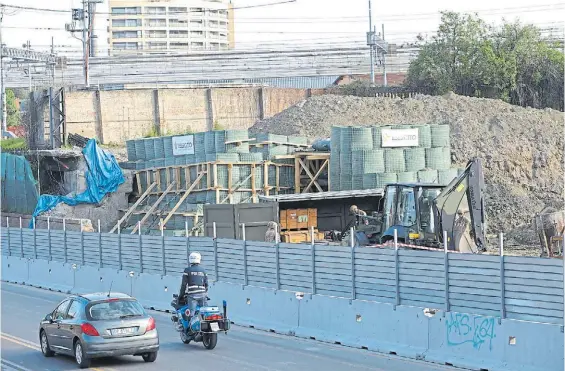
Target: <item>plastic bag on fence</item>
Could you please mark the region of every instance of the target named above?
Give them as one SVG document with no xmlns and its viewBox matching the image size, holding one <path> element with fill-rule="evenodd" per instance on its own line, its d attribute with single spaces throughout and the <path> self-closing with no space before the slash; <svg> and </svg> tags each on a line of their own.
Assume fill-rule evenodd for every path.
<svg viewBox="0 0 565 371">
<path fill-rule="evenodd" d="M 111 153 L 100 148 L 94 139 L 90 139 L 82 151 L 87 165 L 86 179 L 87 187 L 84 192 L 73 197 L 65 196 L 41 195 L 37 203 L 33 216 L 34 218 L 52 209 L 62 202 L 70 206 L 74 206 L 85 203 L 96 204 L 100 203 L 105 196 L 109 193 L 115 192 L 121 184 L 125 183 L 125 179 L 117 161 Z M 34 226 L 30 222 L 30 229 Z"/>
</svg>

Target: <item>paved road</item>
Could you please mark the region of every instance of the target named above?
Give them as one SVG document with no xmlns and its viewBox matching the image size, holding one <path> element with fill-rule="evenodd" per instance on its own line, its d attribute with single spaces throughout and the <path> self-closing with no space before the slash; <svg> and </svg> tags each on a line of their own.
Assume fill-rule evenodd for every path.
<svg viewBox="0 0 565 371">
<path fill-rule="evenodd" d="M 201 343 L 185 345 L 180 341 L 178 334 L 174 329 L 167 313 L 151 312 L 156 320 L 160 336 L 161 348 L 156 363 L 145 364 L 140 357 L 123 357 L 93 361 L 91 370 L 105 371 L 118 370 L 182 370 L 193 369 L 217 371 L 234 371 L 339 370 L 362 371 L 366 370 L 387 371 L 455 371 L 455 368 L 377 354 L 372 352 L 258 331 L 242 327 L 234 326 L 228 335 L 220 334 L 217 347 L 212 351 L 205 350 Z M 64 296 L 63 294 L 17 285 L 2 283 L 1 292 L 1 327 L 0 338 L 1 342 L 2 370 L 38 371 L 43 370 L 72 370 L 77 369 L 73 359 L 61 356 L 45 359 L 41 354 L 38 342 L 38 327 L 39 319 L 52 310 Z"/>
</svg>

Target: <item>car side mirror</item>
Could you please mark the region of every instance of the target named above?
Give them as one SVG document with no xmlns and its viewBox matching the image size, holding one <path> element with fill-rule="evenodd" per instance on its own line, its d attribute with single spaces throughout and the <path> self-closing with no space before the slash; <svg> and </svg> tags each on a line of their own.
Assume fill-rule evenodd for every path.
<svg viewBox="0 0 565 371">
<path fill-rule="evenodd" d="M 52 313 L 48 314 L 45 317 L 45 321 L 48 321 L 49 323 L 53 323 L 53 320 Z"/>
<path fill-rule="evenodd" d="M 173 294 L 173 298 L 177 299 L 178 298 L 178 294 Z"/>
</svg>

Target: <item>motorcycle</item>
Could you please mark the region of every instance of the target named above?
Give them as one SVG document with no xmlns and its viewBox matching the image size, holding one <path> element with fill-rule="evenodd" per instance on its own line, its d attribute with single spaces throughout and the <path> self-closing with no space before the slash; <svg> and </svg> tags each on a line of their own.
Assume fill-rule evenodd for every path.
<svg viewBox="0 0 565 371">
<path fill-rule="evenodd" d="M 175 312 L 171 317 L 171 321 L 176 324 L 176 329 L 180 334 L 181 341 L 185 344 L 189 344 L 191 341 L 198 342 L 202 342 L 205 348 L 211 350 L 215 348 L 217 343 L 217 336 L 220 331 L 226 333 L 230 328 L 230 322 L 227 316 L 227 304 L 225 300 L 223 302 L 223 314 L 217 306 L 208 306 L 207 303 L 208 298 L 206 296 L 198 297 L 193 297 L 196 301 L 194 313 L 191 313 L 190 305 L 187 303 L 183 305 L 177 305 L 178 301 L 178 295 L 173 293 L 173 300 L 170 305 L 175 308 Z"/>
</svg>

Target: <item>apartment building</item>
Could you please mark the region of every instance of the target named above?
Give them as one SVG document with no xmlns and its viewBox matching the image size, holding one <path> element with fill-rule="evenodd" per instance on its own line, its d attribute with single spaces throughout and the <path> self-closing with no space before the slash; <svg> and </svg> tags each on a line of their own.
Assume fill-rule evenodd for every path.
<svg viewBox="0 0 565 371">
<path fill-rule="evenodd" d="M 226 50 L 234 47 L 233 7 L 230 0 L 109 0 L 109 12 L 108 41 L 109 49 L 111 54 L 177 51 Z"/>
</svg>

